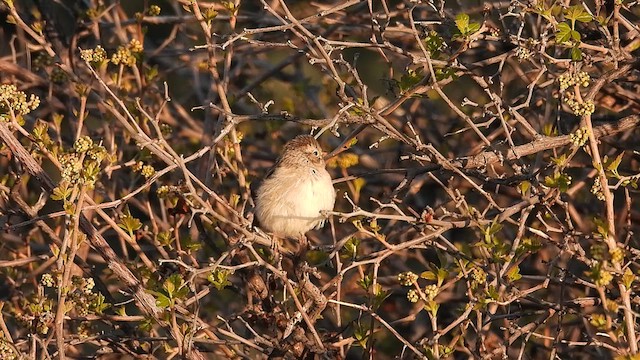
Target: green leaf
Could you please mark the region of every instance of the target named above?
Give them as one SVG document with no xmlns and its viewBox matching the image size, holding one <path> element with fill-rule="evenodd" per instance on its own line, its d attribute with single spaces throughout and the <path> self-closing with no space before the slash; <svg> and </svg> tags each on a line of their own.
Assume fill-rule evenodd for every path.
<svg viewBox="0 0 640 360">
<path fill-rule="evenodd" d="M 580 61 L 583 59 L 582 54 L 582 52 L 580 48 L 576 46 L 573 46 L 571 50 L 571 59 L 574 61 Z"/>
<path fill-rule="evenodd" d="M 568 158 L 567 154 L 564 154 L 564 153 L 556 157 L 552 157 L 551 160 L 555 165 L 559 167 L 563 167 L 566 163 L 568 159 Z"/>
<path fill-rule="evenodd" d="M 432 271 L 428 270 L 421 273 L 420 277 L 424 279 L 435 281 L 437 278 L 436 274 Z"/>
<path fill-rule="evenodd" d="M 565 17 L 573 22 L 577 21 L 585 23 L 590 21 L 593 19 L 591 15 L 585 11 L 585 9 L 580 5 L 575 5 L 567 9 L 565 13 Z"/>
<path fill-rule="evenodd" d="M 527 192 L 531 187 L 531 183 L 528 181 L 523 181 L 518 185 L 518 189 L 520 193 L 520 194 L 525 195 Z"/>
<path fill-rule="evenodd" d="M 572 30 L 570 26 L 565 22 L 563 22 L 558 24 L 558 30 L 556 33 L 556 42 L 560 44 L 563 43 L 568 42 L 571 38 L 571 32 Z"/>
<path fill-rule="evenodd" d="M 502 229 L 502 225 L 496 222 L 492 222 L 492 223 L 482 230 L 482 231 L 484 235 L 484 240 L 486 244 L 494 245 L 499 243 L 499 241 L 495 235 Z"/>
<path fill-rule="evenodd" d="M 409 90 L 419 83 L 423 78 L 422 74 L 423 68 L 418 68 L 417 70 L 409 69 L 408 68 L 407 73 L 402 75 L 400 81 L 398 82 L 398 86 L 401 92 L 403 93 Z"/>
<path fill-rule="evenodd" d="M 158 242 L 163 246 L 170 246 L 173 240 L 172 233 L 168 231 L 160 231 L 162 232 L 158 233 L 157 238 Z"/>
<path fill-rule="evenodd" d="M 150 82 L 151 81 L 157 77 L 159 73 L 157 64 L 153 66 L 145 69 L 144 74 L 146 80 Z"/>
<path fill-rule="evenodd" d="M 212 7 L 210 7 L 206 10 L 205 10 L 203 14 L 206 21 L 209 22 L 214 19 L 218 16 L 218 12 Z"/>
<path fill-rule="evenodd" d="M 140 330 L 146 333 L 150 332 L 155 321 L 150 318 L 146 318 L 136 327 Z"/>
<path fill-rule="evenodd" d="M 63 207 L 64 211 L 69 215 L 73 215 L 75 212 L 75 207 L 74 203 L 70 202 L 65 200 Z"/>
<path fill-rule="evenodd" d="M 175 294 L 175 298 L 180 299 L 184 299 L 189 293 L 189 288 L 186 286 L 182 286 L 182 287 L 178 289 L 178 290 Z"/>
<path fill-rule="evenodd" d="M 354 330 L 354 337 L 357 341 L 357 345 L 359 345 L 364 348 L 368 347 L 367 346 L 368 336 L 369 332 L 367 328 L 358 322 L 358 323 Z"/>
<path fill-rule="evenodd" d="M 373 293 L 374 297 L 372 303 L 372 308 L 375 312 L 381 306 L 385 299 L 389 297 L 391 293 L 392 292 L 383 290 L 381 285 L 380 284 L 376 284 L 374 288 Z"/>
<path fill-rule="evenodd" d="M 608 228 L 608 224 L 605 220 L 598 218 L 594 218 L 594 223 L 596 226 L 596 230 L 599 235 L 606 239 L 608 236 L 609 229 Z"/>
<path fill-rule="evenodd" d="M 581 41 L 581 37 L 580 33 L 574 30 L 572 30 L 571 33 L 571 38 L 577 42 L 579 42 Z"/>
<path fill-rule="evenodd" d="M 236 194 L 231 194 L 229 201 L 230 205 L 235 208 L 238 204 L 240 199 L 240 195 Z"/>
<path fill-rule="evenodd" d="M 468 27 L 467 34 L 472 34 L 476 32 L 480 29 L 481 25 L 480 23 L 474 22 L 472 23 L 470 23 Z"/>
<path fill-rule="evenodd" d="M 609 163 L 606 167 L 607 170 L 612 172 L 612 173 L 615 177 L 619 178 L 620 176 L 618 172 L 618 168 L 623 158 L 625 152 L 621 152 L 616 158 Z"/>
<path fill-rule="evenodd" d="M 634 280 L 635 280 L 635 276 L 631 269 L 628 267 L 627 267 L 624 272 L 623 276 L 622 277 L 623 283 L 626 288 L 627 289 L 631 289 L 631 286 Z"/>
<path fill-rule="evenodd" d="M 456 16 L 456 18 L 455 22 L 457 29 L 461 32 L 459 33 L 464 34 L 466 33 L 469 26 L 469 15 L 465 14 L 466 13 L 461 13 Z"/>
<path fill-rule="evenodd" d="M 189 293 L 189 289 L 184 280 L 180 274 L 173 274 L 162 283 L 162 292 L 152 291 L 148 291 L 156 296 L 156 304 L 160 307 L 164 308 L 173 307 L 177 299 L 182 299 L 186 298 Z"/>
<path fill-rule="evenodd" d="M 516 250 L 516 256 L 519 256 L 525 253 L 530 252 L 537 252 L 538 250 L 542 248 L 542 244 L 540 242 L 537 238 L 532 238 L 526 237 L 522 239 L 522 240 L 519 247 Z"/>
<path fill-rule="evenodd" d="M 507 278 L 511 281 L 516 281 L 522 278 L 522 276 L 519 272 L 519 270 L 520 270 L 518 266 L 513 266 L 507 273 Z"/>
<path fill-rule="evenodd" d="M 435 317 L 436 316 L 439 309 L 439 305 L 436 301 L 432 300 L 428 300 L 430 301 L 425 302 L 424 308 L 425 310 L 430 312 L 433 317 Z"/>
<path fill-rule="evenodd" d="M 356 194 L 360 194 L 360 192 L 366 183 L 366 180 L 363 178 L 358 178 L 353 181 L 354 191 Z"/>
<path fill-rule="evenodd" d="M 348 260 L 352 260 L 356 258 L 357 257 L 358 247 L 360 243 L 360 239 L 353 237 L 348 240 L 340 251 L 340 257 L 343 259 Z"/>
<path fill-rule="evenodd" d="M 98 293 L 96 297 L 93 299 L 89 305 L 90 309 L 91 309 L 97 314 L 102 314 L 105 310 L 111 306 L 109 303 L 105 303 L 105 297 L 100 293 Z"/>
<path fill-rule="evenodd" d="M 42 121 L 37 121 L 36 124 L 33 129 L 32 133 L 35 139 L 39 141 L 46 146 L 50 144 L 51 140 L 47 132 L 48 130 L 48 125 L 46 122 Z"/>
<path fill-rule="evenodd" d="M 67 183 L 69 182 L 63 181 L 55 188 L 53 190 L 51 197 L 51 199 L 59 201 L 68 199 L 71 195 L 73 191 L 73 188 L 69 186 L 71 184 Z"/>
<path fill-rule="evenodd" d="M 553 123 L 548 123 L 543 126 L 543 134 L 546 136 L 558 136 L 558 130 L 554 125 Z"/>
<path fill-rule="evenodd" d="M 163 287 L 164 293 L 171 301 L 171 305 L 173 305 L 174 300 L 184 298 L 188 294 L 189 290 L 180 274 L 173 274 L 163 282 Z"/>
<path fill-rule="evenodd" d="M 161 308 L 167 308 L 171 305 L 171 301 L 166 295 L 160 294 L 159 294 L 156 299 L 156 305 Z"/>
<path fill-rule="evenodd" d="M 563 173 L 556 172 L 551 176 L 545 176 L 545 185 L 554 188 L 558 188 L 562 192 L 566 192 L 571 184 L 571 177 Z"/>
<path fill-rule="evenodd" d="M 439 288 L 447 278 L 449 273 L 448 272 L 447 270 L 440 268 L 439 267 L 437 274 L 437 284 Z"/>
<path fill-rule="evenodd" d="M 585 23 L 590 22 L 593 18 L 591 15 L 585 12 L 582 15 L 576 19 L 577 21 Z"/>
<path fill-rule="evenodd" d="M 552 8 L 545 8 L 546 4 L 541 1 L 537 1 L 536 4 L 535 8 L 532 10 L 536 13 L 542 16 L 546 19 L 549 20 L 551 17 L 552 12 Z"/>
<path fill-rule="evenodd" d="M 370 226 L 371 230 L 375 232 L 377 234 L 381 229 L 380 225 L 378 223 L 376 218 L 370 220 Z"/>
<path fill-rule="evenodd" d="M 130 213 L 128 207 L 125 211 L 124 215 L 121 217 L 121 221 L 118 225 L 119 227 L 128 232 L 130 236 L 133 236 L 133 233 L 142 227 L 142 223 L 136 218 L 132 217 Z"/>
<path fill-rule="evenodd" d="M 371 286 L 373 283 L 373 278 L 369 275 L 365 275 L 362 279 L 357 281 L 358 285 L 366 291 L 368 291 Z"/>
<path fill-rule="evenodd" d="M 202 242 L 198 241 L 197 239 L 193 239 L 188 236 L 182 237 L 180 242 L 183 250 L 196 251 L 202 248 Z"/>
<path fill-rule="evenodd" d="M 222 269 L 217 269 L 209 274 L 207 278 L 210 283 L 218 290 L 222 290 L 227 286 L 231 286 L 231 282 L 227 279 L 232 272 L 228 270 Z"/>
<path fill-rule="evenodd" d="M 436 79 L 439 81 L 449 78 L 451 78 L 455 80 L 457 77 L 456 72 L 455 74 L 455 69 L 451 67 L 446 67 L 448 68 L 436 68 L 435 71 Z"/>
<path fill-rule="evenodd" d="M 168 278 L 164 283 L 163 288 L 169 296 L 172 296 L 174 294 L 175 290 L 175 284 L 171 281 Z"/>
<path fill-rule="evenodd" d="M 442 49 L 444 49 L 446 45 L 443 37 L 440 36 L 437 32 L 432 30 L 424 40 L 425 46 L 427 50 L 432 57 L 437 57 Z"/>
<path fill-rule="evenodd" d="M 468 36 L 476 32 L 481 28 L 481 24 L 476 22 L 470 23 L 470 19 L 468 14 L 462 13 L 456 16 L 455 22 L 457 29 L 462 36 Z M 454 40 L 456 37 L 454 35 Z"/>
<path fill-rule="evenodd" d="M 499 298 L 499 294 L 495 286 L 489 286 L 487 290 L 487 294 L 489 297 L 490 298 L 494 300 L 498 300 Z"/>
</svg>

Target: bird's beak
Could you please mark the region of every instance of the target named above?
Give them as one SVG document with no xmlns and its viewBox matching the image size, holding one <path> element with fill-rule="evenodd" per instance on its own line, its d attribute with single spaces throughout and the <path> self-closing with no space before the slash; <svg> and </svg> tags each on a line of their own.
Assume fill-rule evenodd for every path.
<svg viewBox="0 0 640 360">
<path fill-rule="evenodd" d="M 326 161 L 334 157 L 347 150 L 349 148 L 343 147 L 339 147 L 341 148 L 334 149 L 332 152 L 328 153 L 325 152 L 324 155 L 324 160 Z"/>
</svg>

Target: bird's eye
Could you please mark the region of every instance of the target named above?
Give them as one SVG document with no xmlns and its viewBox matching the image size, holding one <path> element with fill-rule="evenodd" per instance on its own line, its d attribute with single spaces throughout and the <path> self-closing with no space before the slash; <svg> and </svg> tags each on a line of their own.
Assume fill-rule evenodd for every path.
<svg viewBox="0 0 640 360">
<path fill-rule="evenodd" d="M 320 154 L 319 150 L 315 149 L 314 151 L 313 149 L 313 155 L 317 157 L 317 156 L 321 155 Z"/>
</svg>

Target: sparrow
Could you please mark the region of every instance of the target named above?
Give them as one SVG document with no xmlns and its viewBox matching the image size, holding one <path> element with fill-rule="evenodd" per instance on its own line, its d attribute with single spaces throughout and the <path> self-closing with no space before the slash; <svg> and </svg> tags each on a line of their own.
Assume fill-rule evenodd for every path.
<svg viewBox="0 0 640 360">
<path fill-rule="evenodd" d="M 257 191 L 255 205 L 255 215 L 259 222 L 262 229 L 269 231 L 275 236 L 280 237 L 299 239 L 305 239 L 305 233 L 312 229 L 318 229 L 323 227 L 325 218 L 320 211 L 331 211 L 334 207 L 336 195 L 330 175 L 327 170 L 323 152 L 320 145 L 314 137 L 307 135 L 300 135 L 286 143 L 281 154 L 274 165 L 267 174 Z"/>
</svg>

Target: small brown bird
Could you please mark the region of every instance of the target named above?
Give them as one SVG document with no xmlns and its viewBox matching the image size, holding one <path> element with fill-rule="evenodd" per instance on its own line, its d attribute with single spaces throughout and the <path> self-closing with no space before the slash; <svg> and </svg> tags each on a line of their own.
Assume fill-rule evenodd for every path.
<svg viewBox="0 0 640 360">
<path fill-rule="evenodd" d="M 262 228 L 277 236 L 301 239 L 308 230 L 322 227 L 325 219 L 320 211 L 330 211 L 334 208 L 336 194 L 330 175 L 327 171 L 322 149 L 314 137 L 307 135 L 300 135 L 290 141 L 285 145 L 282 153 L 271 170 L 267 174 L 257 193 L 255 214 L 260 223 Z"/>
</svg>

